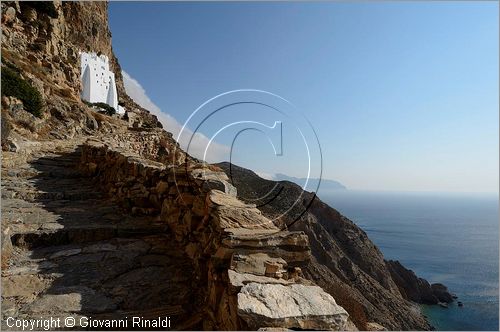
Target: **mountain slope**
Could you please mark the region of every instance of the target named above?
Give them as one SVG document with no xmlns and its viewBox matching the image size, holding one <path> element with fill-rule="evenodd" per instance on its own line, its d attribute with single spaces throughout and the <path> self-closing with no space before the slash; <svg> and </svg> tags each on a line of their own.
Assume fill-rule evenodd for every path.
<svg viewBox="0 0 500 332">
<path fill-rule="evenodd" d="M 181 150 L 170 133 L 163 130 L 155 117 L 134 103 L 123 91 L 118 62 L 112 51 L 106 2 L 2 2 L 2 88 L 5 76 L 10 77 L 2 100 L 2 212 L 2 273 L 2 316 L 37 319 L 42 315 L 54 317 L 80 316 L 127 321 L 133 316 L 151 320 L 171 318 L 173 329 L 243 330 L 273 327 L 330 330 L 355 330 L 345 310 L 321 288 L 303 277 L 298 266 L 310 260 L 310 250 L 307 236 L 301 232 L 282 231 L 256 209 L 237 200 L 233 186 L 220 178 L 223 174 L 218 168 L 201 164 Z M 80 99 L 80 51 L 103 53 L 110 58 L 116 77 L 120 104 L 128 111 L 124 117 L 104 115 Z M 271 307 L 275 294 L 292 300 Z M 149 327 L 127 325 L 128 329 L 141 329 Z M 12 328 L 3 321 L 2 328 Z M 30 106 L 38 106 L 35 113 Z"/>
<path fill-rule="evenodd" d="M 336 210 L 330 207 L 313 194 L 302 191 L 301 187 L 289 181 L 276 182 L 261 178 L 252 171 L 227 163 L 221 163 L 217 165 L 230 174 L 233 185 L 238 189 L 238 198 L 249 203 L 254 203 L 267 217 L 277 217 L 275 222 L 282 227 L 303 231 L 308 235 L 314 259 L 308 266 L 305 272 L 307 276 L 333 295 L 349 313 L 359 328 L 365 328 L 364 321 L 374 321 L 391 330 L 402 330 L 429 329 L 430 327 L 414 303 L 407 301 L 412 300 L 427 303 L 437 303 L 437 301 L 421 301 L 418 295 L 408 297 L 407 294 L 417 294 L 428 292 L 432 297 L 432 291 L 427 281 L 420 279 L 423 286 L 421 289 L 416 288 L 417 281 L 405 282 L 408 278 L 404 275 L 407 270 L 397 261 L 397 269 L 394 262 L 387 263 L 379 249 L 370 241 L 365 232 Z M 284 216 L 280 216 L 294 204 L 295 200 L 299 202 Z"/>
<path fill-rule="evenodd" d="M 175 173 L 178 166 L 183 165 L 178 173 L 184 173 L 197 162 L 179 149 L 171 134 L 164 131 L 155 116 L 137 105 L 124 91 L 119 63 L 113 53 L 108 23 L 106 2 L 12 2 L 2 2 L 2 70 L 15 70 L 23 82 L 39 92 L 43 102 L 43 112 L 39 117 L 29 113 L 25 103 L 13 96 L 2 96 L 2 185 L 8 184 L 2 198 L 3 209 L 10 208 L 14 212 L 2 220 L 2 277 L 12 280 L 10 292 L 2 292 L 4 314 L 27 313 L 33 317 L 40 311 L 90 313 L 94 311 L 118 317 L 129 310 L 140 314 L 145 304 L 154 310 L 149 315 L 189 313 L 185 327 L 212 329 L 244 329 L 235 299 L 244 280 L 228 286 L 228 260 L 237 265 L 232 271 L 250 269 L 255 274 L 239 273 L 250 280 L 261 280 L 263 268 L 265 284 L 271 283 L 300 283 L 307 289 L 314 282 L 329 292 L 348 312 L 359 328 L 377 328 L 368 322 L 376 322 L 390 329 L 428 329 L 429 325 L 405 297 L 418 300 L 421 289 L 415 290 L 414 285 L 425 288 L 426 284 L 396 264 L 389 271 L 381 253 L 357 226 L 317 199 L 290 182 L 264 181 L 250 171 L 235 167 L 233 180 L 243 200 L 256 203 L 266 216 L 277 219 L 270 229 L 289 227 L 292 231 L 267 235 L 264 248 L 249 232 L 255 225 L 255 218 L 268 221 L 259 211 L 238 201 L 225 192 L 216 194 L 210 210 L 205 195 L 195 198 L 185 193 L 202 191 L 193 180 L 183 182 L 186 187 L 181 198 L 175 187 L 168 186 L 172 174 L 157 174 L 158 169 L 166 166 Z M 107 55 L 115 72 L 119 101 L 127 110 L 126 118 L 118 118 L 98 113 L 80 100 L 79 51 L 94 51 Z M 289 263 L 279 257 L 273 257 L 275 264 L 255 258 L 259 265 L 256 272 L 234 260 L 232 250 L 236 250 L 240 257 L 261 257 L 262 253 L 279 254 L 291 261 L 304 263 L 303 279 L 295 265 L 290 265 L 284 273 L 280 270 Z M 183 286 L 183 310 L 169 308 L 177 295 L 165 289 L 173 279 L 169 278 L 170 272 Z M 243 234 L 227 238 L 225 232 L 214 232 L 212 227 L 217 218 L 232 226 L 242 219 L 250 225 L 232 229 Z M 89 181 L 74 166 L 83 160 L 80 147 L 83 143 L 90 156 L 85 165 Z M 305 314 L 302 321 L 315 326 L 322 319 Z M 221 183 L 209 178 L 202 187 L 221 189 Z M 259 202 L 259 195 L 270 191 L 280 194 L 273 200 L 267 197 Z M 101 307 L 101 294 L 114 300 L 110 306 Z M 271 270 L 278 267 L 272 279 L 266 275 L 266 262 Z M 141 286 L 150 291 L 136 298 L 131 290 L 142 292 Z M 140 243 L 149 241 L 150 236 L 160 239 L 151 246 Z M 246 316 L 257 328 L 262 320 Z M 135 245 L 147 251 L 134 256 Z M 131 247 L 113 244 L 129 243 L 131 237 L 136 244 Z M 227 253 L 211 261 L 218 249 Z M 60 307 L 54 306 L 61 298 L 69 301 Z M 158 220 L 162 226 L 168 225 L 168 231 L 158 230 Z M 285 217 L 279 216 L 291 206 L 291 212 Z M 57 248 L 56 252 L 47 252 L 47 246 Z M 275 322 L 280 327 L 298 327 Z M 292 205 L 298 196 L 300 204 Z M 21 277 L 34 283 L 19 281 Z M 96 146 L 84 143 L 92 140 Z M 309 263 L 309 251 L 314 255 Z M 110 281 L 103 284 L 100 277 Z"/>
<path fill-rule="evenodd" d="M 126 94 L 119 64 L 113 52 L 108 24 L 108 2 L 24 2 L 2 1 L 2 70 L 8 67 L 18 73 L 23 80 L 40 94 L 42 100 L 43 108 L 40 116 L 36 117 L 22 111 L 22 106 L 13 98 L 2 98 L 2 123 L 7 122 L 21 133 L 23 137 L 39 139 L 69 137 L 82 134 L 89 134 L 94 131 L 109 132 L 119 130 L 123 123 L 96 115 L 81 101 L 80 94 L 81 90 L 79 57 L 79 52 L 91 51 L 106 55 L 110 60 L 110 66 L 116 77 L 116 85 L 120 104 L 126 107 L 128 111 L 126 120 L 133 126 L 153 129 L 162 127 L 156 117 L 138 105 Z"/>
</svg>

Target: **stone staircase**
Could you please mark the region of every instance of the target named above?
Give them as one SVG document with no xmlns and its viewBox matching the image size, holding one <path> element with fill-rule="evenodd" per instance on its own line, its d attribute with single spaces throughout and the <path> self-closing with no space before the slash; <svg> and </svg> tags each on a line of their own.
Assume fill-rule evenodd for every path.
<svg viewBox="0 0 500 332">
<path fill-rule="evenodd" d="M 326 292 L 302 276 L 301 267 L 309 262 L 311 253 L 307 236 L 302 232 L 281 230 L 255 207 L 237 199 L 235 190 L 224 173 L 205 164 L 166 165 L 101 140 L 90 139 L 86 141 L 60 141 L 40 142 L 17 153 L 4 152 L 2 159 L 2 328 L 13 329 L 5 325 L 7 317 L 33 319 L 44 317 L 63 318 L 71 316 L 79 323 L 82 318 L 91 317 L 95 320 L 132 320 L 134 315 L 146 319 L 169 318 L 172 329 L 239 330 L 267 328 L 289 328 L 323 330 L 339 330 L 354 329 L 346 311 Z M 136 329 L 155 329 L 140 325 Z M 76 324 L 75 329 L 90 328 Z M 125 329 L 135 329 L 130 322 Z"/>
<path fill-rule="evenodd" d="M 25 149 L 24 154 L 3 152 L 2 165 L 2 329 L 13 329 L 5 325 L 8 318 L 66 317 L 70 315 L 77 319 L 82 316 L 106 319 L 120 319 L 133 316 L 150 317 L 169 316 L 173 328 L 196 328 L 201 318 L 198 312 L 196 288 L 192 287 L 193 271 L 192 262 L 172 240 L 165 225 L 148 216 L 132 216 L 101 193 L 90 179 L 83 176 L 77 169 L 81 154 L 77 142 L 51 141 L 37 144 Z"/>
</svg>

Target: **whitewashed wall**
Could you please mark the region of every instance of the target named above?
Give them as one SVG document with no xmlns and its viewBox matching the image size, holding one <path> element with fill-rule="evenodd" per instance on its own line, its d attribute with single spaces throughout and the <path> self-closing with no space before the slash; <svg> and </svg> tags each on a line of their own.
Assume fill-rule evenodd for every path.
<svg viewBox="0 0 500 332">
<path fill-rule="evenodd" d="M 93 103 L 100 102 L 105 103 L 115 108 L 117 112 L 122 114 L 125 113 L 125 109 L 118 105 L 118 99 L 114 73 L 109 68 L 109 60 L 107 56 L 103 55 L 98 56 L 96 53 L 90 53 L 80 52 L 81 68 L 82 91 L 81 95 L 82 99 Z"/>
</svg>

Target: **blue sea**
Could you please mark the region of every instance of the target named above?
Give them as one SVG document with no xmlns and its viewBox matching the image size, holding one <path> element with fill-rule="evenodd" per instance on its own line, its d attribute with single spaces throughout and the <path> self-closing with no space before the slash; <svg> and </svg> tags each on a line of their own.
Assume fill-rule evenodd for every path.
<svg viewBox="0 0 500 332">
<path fill-rule="evenodd" d="M 437 330 L 499 330 L 499 211 L 498 196 L 494 194 L 446 194 L 345 191 L 332 191 L 321 193 L 320 189 L 319 197 L 324 201 L 348 217 L 363 229 L 388 259 L 396 259 L 431 283 L 439 282 L 444 284 L 464 303 L 464 307 L 458 307 L 456 302 L 446 309 L 439 306 L 422 306 L 423 313 Z"/>
</svg>

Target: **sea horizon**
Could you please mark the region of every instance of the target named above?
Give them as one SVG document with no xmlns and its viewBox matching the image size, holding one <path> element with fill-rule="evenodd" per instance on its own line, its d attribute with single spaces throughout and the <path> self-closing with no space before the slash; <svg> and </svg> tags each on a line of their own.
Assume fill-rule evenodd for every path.
<svg viewBox="0 0 500 332">
<path fill-rule="evenodd" d="M 422 311 L 432 325 L 439 330 L 498 330 L 498 279 L 498 202 L 496 193 L 468 193 L 404 192 L 344 190 L 319 193 L 321 199 L 350 219 L 363 229 L 382 252 L 386 259 L 397 260 L 431 283 L 444 283 L 450 292 L 457 295 L 458 299 L 447 308 L 421 305 Z M 457 307 L 458 300 L 464 303 L 464 307 Z"/>
<path fill-rule="evenodd" d="M 500 192 L 488 191 L 457 191 L 435 190 L 414 190 L 380 189 L 369 189 L 353 188 L 347 187 L 346 189 L 330 190 L 322 190 L 321 183 L 318 192 L 318 197 L 322 192 L 326 193 L 337 192 L 349 192 L 382 193 L 392 193 L 415 194 L 425 194 L 448 195 L 458 195 L 456 196 L 465 195 L 469 195 L 474 196 L 474 195 L 497 196 L 500 200 Z M 304 185 L 299 183 L 300 186 Z"/>
<path fill-rule="evenodd" d="M 499 331 L 500 199 L 499 160 L 499 1 L 421 2 L 287 1 L 232 2 L 132 1 L 1 1 L 1 110 L 2 180 L 0 252 L 2 278 L 0 330 L 68 330 L 162 329 L 204 331 L 288 330 L 335 331 Z"/>
</svg>

